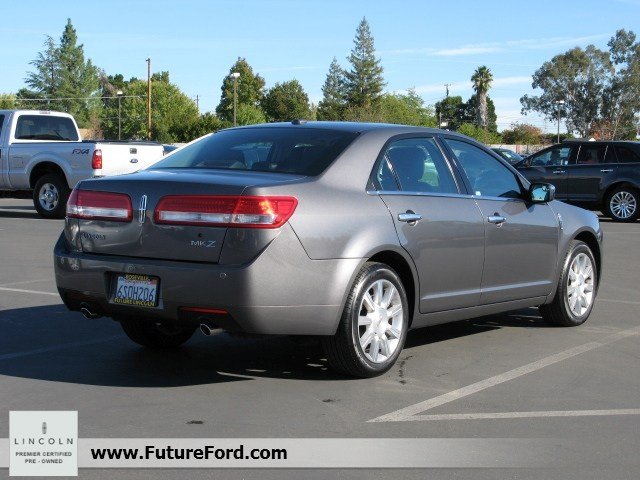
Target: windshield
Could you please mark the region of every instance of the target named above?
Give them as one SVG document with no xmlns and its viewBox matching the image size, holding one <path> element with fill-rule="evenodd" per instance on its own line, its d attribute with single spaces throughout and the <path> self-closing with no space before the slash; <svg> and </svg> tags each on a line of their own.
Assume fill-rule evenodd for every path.
<svg viewBox="0 0 640 480">
<path fill-rule="evenodd" d="M 322 173 L 355 138 L 358 133 L 343 131 L 294 127 L 265 127 L 225 130 L 206 137 L 174 153 L 149 168 L 155 169 L 173 169 L 180 168 L 244 170 L 299 174 L 307 176 L 314 176 Z"/>
</svg>

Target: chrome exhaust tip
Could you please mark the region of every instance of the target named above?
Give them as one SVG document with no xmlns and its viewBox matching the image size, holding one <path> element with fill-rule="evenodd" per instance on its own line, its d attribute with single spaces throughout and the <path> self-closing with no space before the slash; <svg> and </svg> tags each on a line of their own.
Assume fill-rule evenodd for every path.
<svg viewBox="0 0 640 480">
<path fill-rule="evenodd" d="M 101 317 L 101 315 L 93 311 L 92 310 L 90 305 L 86 303 L 81 303 L 80 306 L 80 311 L 86 319 L 95 319 Z"/>
<path fill-rule="evenodd" d="M 200 326 L 200 331 L 206 336 L 211 336 L 214 332 L 215 328 L 212 326 L 205 323 L 201 323 Z"/>
</svg>

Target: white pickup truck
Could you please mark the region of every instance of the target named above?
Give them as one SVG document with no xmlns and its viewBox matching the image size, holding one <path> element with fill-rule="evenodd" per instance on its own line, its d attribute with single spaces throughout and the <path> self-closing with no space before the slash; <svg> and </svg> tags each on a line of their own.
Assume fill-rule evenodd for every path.
<svg viewBox="0 0 640 480">
<path fill-rule="evenodd" d="M 0 192 L 12 192 L 32 190 L 35 209 L 44 218 L 64 218 L 66 202 L 72 188 L 81 180 L 93 177 L 130 173 L 145 167 L 161 159 L 163 155 L 163 146 L 153 142 L 88 141 L 82 141 L 75 121 L 71 115 L 59 112 L 24 110 L 0 110 Z"/>
</svg>

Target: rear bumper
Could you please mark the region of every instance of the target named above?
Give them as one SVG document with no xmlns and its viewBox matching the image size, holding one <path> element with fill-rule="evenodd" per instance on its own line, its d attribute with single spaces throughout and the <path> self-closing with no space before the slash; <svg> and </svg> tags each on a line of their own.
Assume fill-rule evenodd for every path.
<svg viewBox="0 0 640 480">
<path fill-rule="evenodd" d="M 182 322 L 208 321 L 222 328 L 256 334 L 331 335 L 335 333 L 342 311 L 342 306 L 353 276 L 364 260 L 356 259 L 310 260 L 290 226 L 286 224 L 279 236 L 255 259 L 247 265 L 235 266 L 101 255 L 70 251 L 62 234 L 54 249 L 56 283 L 61 296 L 68 308 L 78 311 L 81 303 L 88 303 L 102 315 L 114 317 L 123 316 Z M 160 277 L 159 304 L 157 308 L 126 307 L 110 303 L 112 276 L 117 273 L 134 273 Z M 183 311 L 185 307 L 192 307 L 225 310 L 229 315 L 208 316 Z"/>
</svg>

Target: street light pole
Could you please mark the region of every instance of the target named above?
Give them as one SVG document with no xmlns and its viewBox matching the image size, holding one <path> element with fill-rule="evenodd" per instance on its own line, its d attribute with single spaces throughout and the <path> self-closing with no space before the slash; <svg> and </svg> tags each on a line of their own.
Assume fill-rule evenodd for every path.
<svg viewBox="0 0 640 480">
<path fill-rule="evenodd" d="M 560 143 L 560 106 L 565 104 L 565 100 L 558 100 L 554 102 L 557 106 L 557 143 Z"/>
<path fill-rule="evenodd" d="M 233 80 L 233 122 L 234 126 L 237 126 L 237 81 L 240 76 L 240 72 L 234 72 L 230 74 L 230 76 Z"/>
<path fill-rule="evenodd" d="M 123 91 L 119 89 L 116 93 L 116 94 L 118 98 L 118 140 L 121 140 L 121 100 L 123 95 Z"/>
</svg>

